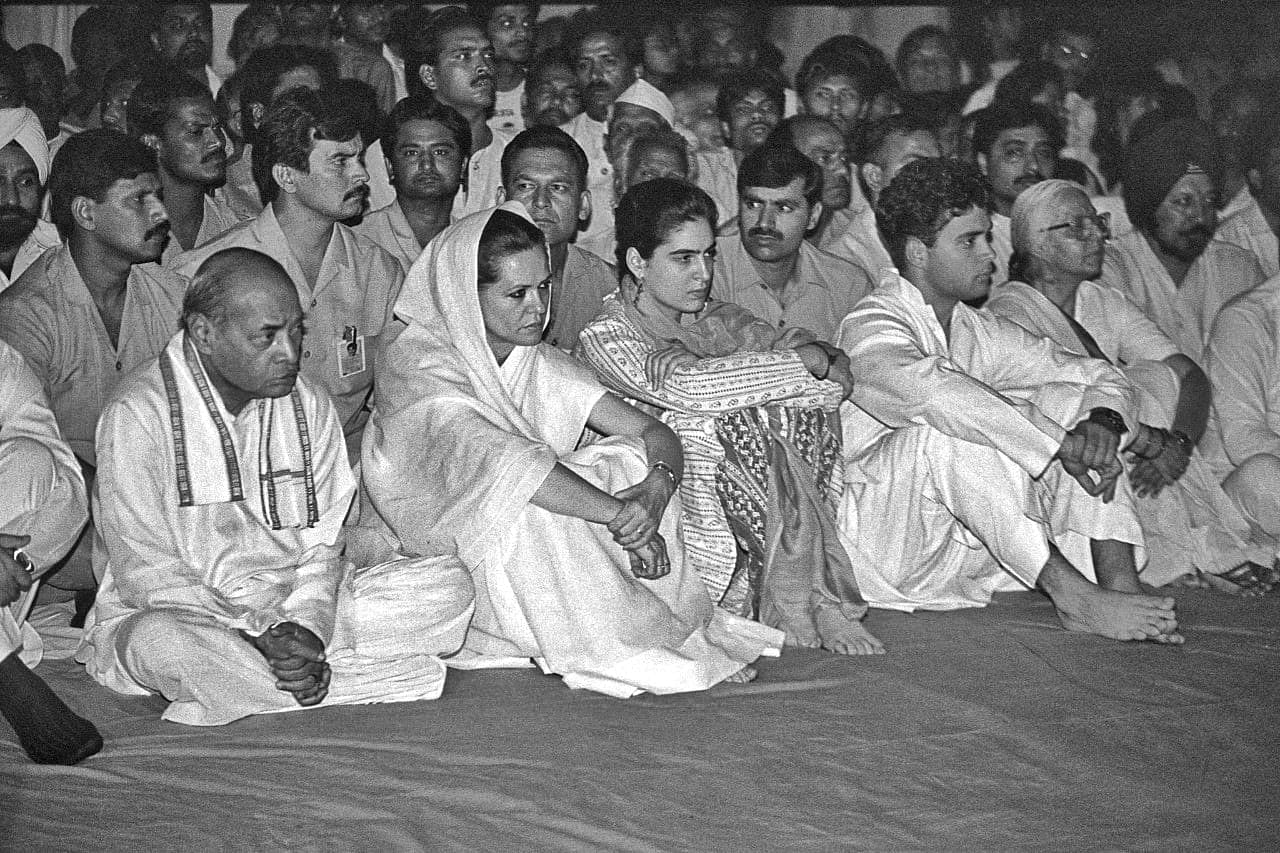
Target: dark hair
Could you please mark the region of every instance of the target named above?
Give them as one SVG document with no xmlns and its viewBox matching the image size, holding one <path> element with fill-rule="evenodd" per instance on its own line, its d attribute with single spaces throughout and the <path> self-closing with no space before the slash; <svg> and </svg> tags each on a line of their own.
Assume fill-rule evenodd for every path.
<svg viewBox="0 0 1280 853">
<path fill-rule="evenodd" d="M 990 150 L 1001 133 L 1011 129 L 1036 126 L 1043 130 L 1055 150 L 1062 148 L 1063 132 L 1060 121 L 1044 107 L 1027 102 L 1009 101 L 997 101 L 983 111 L 975 126 L 973 141 L 973 153 L 990 156 Z"/>
<path fill-rule="evenodd" d="M 1264 171 L 1267 166 L 1270 152 L 1280 145 L 1280 105 L 1269 104 L 1247 124 L 1241 139 L 1242 167 L 1246 173 L 1253 170 Z"/>
<path fill-rule="evenodd" d="M 780 143 L 776 145 L 763 145 L 745 157 L 739 167 L 737 178 L 737 191 L 740 197 L 750 186 L 777 189 L 785 187 L 798 178 L 803 179 L 803 195 L 810 208 L 821 199 L 823 187 L 822 168 L 790 144 Z"/>
<path fill-rule="evenodd" d="M 705 191 L 687 182 L 669 178 L 658 178 L 635 185 L 626 191 L 615 210 L 616 245 L 615 259 L 620 282 L 629 273 L 625 259 L 628 248 L 635 248 L 642 258 L 650 259 L 657 248 L 667 240 L 671 233 L 687 222 L 705 221 L 714 236 L 718 215 L 714 201 Z"/>
<path fill-rule="evenodd" d="M 120 83 L 129 80 L 137 80 L 141 82 L 147 72 L 147 67 L 151 61 L 152 57 L 126 57 L 111 67 L 103 76 L 99 104 L 103 103 L 109 90 Z"/>
<path fill-rule="evenodd" d="M 155 152 L 137 140 L 109 128 L 100 128 L 86 131 L 70 137 L 53 159 L 48 184 L 51 218 L 65 241 L 74 232 L 74 221 L 71 210 L 72 201 L 80 195 L 100 202 L 116 180 L 130 180 L 141 174 L 158 172 Z"/>
<path fill-rule="evenodd" d="M 413 25 L 406 27 L 402 34 L 403 39 L 401 52 L 404 59 L 407 87 L 410 94 L 431 94 L 421 79 L 420 70 L 423 66 L 437 66 L 445 36 L 453 31 L 465 27 L 472 27 L 485 34 L 486 28 L 466 8 L 459 6 L 447 6 L 415 19 Z"/>
<path fill-rule="evenodd" d="M 385 140 L 383 147 L 384 151 L 389 154 L 394 146 L 396 137 L 405 124 L 411 121 L 420 120 L 435 121 L 444 126 L 454 138 L 461 154 L 465 158 L 470 155 L 472 142 L 469 123 L 452 107 L 442 103 L 428 95 L 411 95 L 402 99 L 393 107 L 384 124 L 381 137 Z"/>
<path fill-rule="evenodd" d="M 764 144 L 769 145 L 780 145 L 798 147 L 796 140 L 796 134 L 803 131 L 806 126 L 824 126 L 839 134 L 841 129 L 827 117 L 802 113 L 798 113 L 784 119 L 771 131 Z"/>
<path fill-rule="evenodd" d="M 588 158 L 579 144 L 568 134 L 560 128 L 536 125 L 522 131 L 506 146 L 501 159 L 501 177 L 504 187 L 510 181 L 516 160 L 525 151 L 539 149 L 550 149 L 563 153 L 569 160 L 578 183 L 578 191 L 585 191 L 588 187 Z"/>
<path fill-rule="evenodd" d="M 717 115 L 722 122 L 730 123 L 733 104 L 745 97 L 752 91 L 762 91 L 766 97 L 777 102 L 780 115 L 785 105 L 783 86 L 771 75 L 763 71 L 753 69 L 730 74 L 720 85 L 717 94 L 716 105 Z"/>
<path fill-rule="evenodd" d="M 70 52 L 77 69 L 87 64 L 90 43 L 96 35 L 105 35 L 122 48 L 131 28 L 130 22 L 121 8 L 101 5 L 91 7 L 76 18 L 72 28 Z"/>
<path fill-rule="evenodd" d="M 683 170 L 687 176 L 690 169 L 690 161 L 689 144 L 685 137 L 677 131 L 671 130 L 660 130 L 642 134 L 631 140 L 627 155 L 628 173 L 632 165 L 648 150 L 665 150 L 676 154 L 683 162 Z"/>
<path fill-rule="evenodd" d="M 264 206 L 278 197 L 278 188 L 272 175 L 275 164 L 282 164 L 307 173 L 309 166 L 309 156 L 315 142 L 322 140 L 344 142 L 357 137 L 360 132 L 359 119 L 344 100 L 331 91 L 315 91 L 299 87 L 280 96 L 267 112 L 256 134 L 252 157 L 252 174 Z"/>
<path fill-rule="evenodd" d="M 25 69 L 16 51 L 5 47 L 0 47 L 0 76 L 10 78 L 17 90 L 17 94 L 25 101 L 26 97 L 27 83 Z"/>
<path fill-rule="evenodd" d="M 257 263 L 266 266 L 286 281 L 291 281 L 289 274 L 279 262 L 265 253 L 245 247 L 231 247 L 214 252 L 200 263 L 184 295 L 180 315 L 180 323 L 183 328 L 189 328 L 191 317 L 199 313 L 217 323 L 223 323 L 227 319 L 229 297 L 234 283 L 242 279 L 245 264 Z"/>
<path fill-rule="evenodd" d="M 253 129 L 252 104 L 260 104 L 265 112 L 271 105 L 271 93 L 283 75 L 295 69 L 309 67 L 315 69 L 325 87 L 336 81 L 336 69 L 330 52 L 300 45 L 277 44 L 254 51 L 239 72 L 243 82 L 241 93 L 242 119 L 248 138 L 253 139 Z"/>
<path fill-rule="evenodd" d="M 924 158 L 905 165 L 882 192 L 876 206 L 876 219 L 890 255 L 899 268 L 904 266 L 903 252 L 908 238 L 914 237 L 931 247 L 939 231 L 953 218 L 963 214 L 974 207 L 990 210 L 992 205 L 992 193 L 989 182 L 973 163 L 946 158 Z"/>
<path fill-rule="evenodd" d="M 1037 60 L 1021 63 L 1002 79 L 995 88 L 994 101 L 1012 101 L 1032 104 L 1034 98 L 1048 86 L 1056 83 L 1065 94 L 1065 85 L 1062 73 L 1058 66 L 1051 62 Z"/>
<path fill-rule="evenodd" d="M 643 48 L 631 30 L 615 22 L 626 18 L 621 9 L 614 9 L 620 14 L 614 15 L 607 14 L 611 10 L 597 9 L 578 11 L 567 20 L 559 49 L 570 59 L 570 67 L 573 68 L 582 42 L 593 35 L 604 34 L 613 38 L 618 42 L 623 54 L 623 64 L 628 66 L 636 63 L 644 55 Z M 631 13 L 627 9 L 626 16 Z"/>
<path fill-rule="evenodd" d="M 937 129 L 933 121 L 918 112 L 904 112 L 883 117 L 866 125 L 857 144 L 853 159 L 859 164 L 870 162 L 880 151 L 889 139 L 896 135 L 908 135 L 919 132 L 927 132 L 936 135 Z"/>
<path fill-rule="evenodd" d="M 854 54 L 825 50 L 821 45 L 805 57 L 795 77 L 795 90 L 802 99 L 809 88 L 832 76 L 841 75 L 849 77 L 864 98 L 869 98 L 882 89 L 881 75 L 869 65 Z"/>
<path fill-rule="evenodd" d="M 47 45 L 33 42 L 28 44 L 17 50 L 16 57 L 24 64 L 30 62 L 40 66 L 43 71 L 61 79 L 65 86 L 66 66 L 60 54 Z M 28 80 L 28 85 L 32 82 Z"/>
<path fill-rule="evenodd" d="M 530 11 L 535 21 L 541 10 L 541 4 L 537 2 L 502 2 L 502 0 L 470 0 L 468 7 L 472 9 L 476 16 L 484 25 L 497 7 L 507 5 L 524 6 Z"/>
<path fill-rule="evenodd" d="M 498 266 L 503 259 L 524 251 L 545 247 L 545 239 L 541 230 L 531 222 L 515 213 L 503 210 L 494 210 L 482 232 L 477 249 L 477 287 L 482 288 L 498 281 L 500 277 Z"/>
<path fill-rule="evenodd" d="M 898 49 L 895 58 L 895 66 L 900 79 L 905 79 L 904 69 L 907 57 L 912 53 L 918 50 L 925 41 L 935 38 L 941 41 L 948 54 L 958 63 L 960 58 L 958 49 L 955 41 L 951 34 L 941 27 L 931 24 L 918 27 L 910 32 L 905 36 Z"/>
<path fill-rule="evenodd" d="M 171 103 L 176 100 L 185 98 L 213 100 L 209 88 L 175 66 L 165 63 L 144 72 L 139 83 L 129 98 L 126 114 L 128 130 L 131 135 L 140 137 L 145 134 L 162 135 L 169 116 Z"/>
<path fill-rule="evenodd" d="M 227 56 L 238 64 L 247 59 L 249 39 L 265 25 L 272 24 L 279 28 L 280 18 L 277 7 L 273 4 L 251 2 L 233 21 L 227 49 Z"/>
<path fill-rule="evenodd" d="M 212 9 L 210 3 L 187 3 L 177 4 L 160 0 L 153 0 L 142 5 L 142 11 L 147 17 L 150 22 L 150 32 L 154 33 L 158 32 L 161 20 L 166 9 L 174 5 L 187 5 L 200 7 L 205 18 L 212 22 Z"/>
</svg>

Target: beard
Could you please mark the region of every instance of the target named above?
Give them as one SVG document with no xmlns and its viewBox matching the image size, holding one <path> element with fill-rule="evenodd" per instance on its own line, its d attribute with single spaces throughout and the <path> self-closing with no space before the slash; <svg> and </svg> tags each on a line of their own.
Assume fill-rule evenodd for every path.
<svg viewBox="0 0 1280 853">
<path fill-rule="evenodd" d="M 20 246 L 34 230 L 37 222 L 37 216 L 23 208 L 14 206 L 0 207 L 0 250 L 14 248 Z"/>
<path fill-rule="evenodd" d="M 1198 227 L 1190 230 L 1177 232 L 1172 240 L 1166 240 L 1157 235 L 1157 241 L 1164 252 L 1185 263 L 1190 263 L 1196 260 L 1205 250 L 1213 237 L 1214 231 L 1203 227 Z"/>
</svg>

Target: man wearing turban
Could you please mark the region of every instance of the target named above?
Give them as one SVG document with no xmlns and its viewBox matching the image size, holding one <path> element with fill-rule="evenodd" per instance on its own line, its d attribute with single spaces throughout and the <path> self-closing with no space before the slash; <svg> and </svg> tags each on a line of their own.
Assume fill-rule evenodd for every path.
<svg viewBox="0 0 1280 853">
<path fill-rule="evenodd" d="M 4 289 L 47 249 L 59 243 L 56 227 L 39 217 L 43 194 L 49 171 L 50 157 L 47 141 L 36 114 L 26 107 L 0 109 L 0 290 Z"/>
</svg>

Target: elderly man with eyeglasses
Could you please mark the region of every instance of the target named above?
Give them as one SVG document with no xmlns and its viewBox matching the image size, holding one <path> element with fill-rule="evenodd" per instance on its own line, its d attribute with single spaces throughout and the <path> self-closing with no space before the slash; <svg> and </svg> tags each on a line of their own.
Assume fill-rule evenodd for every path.
<svg viewBox="0 0 1280 853">
<path fill-rule="evenodd" d="M 1110 231 L 1110 215 L 1098 213 L 1083 190 L 1074 183 L 1049 179 L 1024 191 L 1013 205 L 1011 280 L 993 288 L 985 310 L 1009 319 L 1074 354 L 1104 360 L 1121 369 L 1136 393 L 1141 430 L 1149 430 L 1154 442 L 1140 456 L 1130 452 L 1125 460 L 1133 506 L 1144 536 L 1149 558 L 1139 577 L 1150 586 L 1178 583 L 1210 584 L 1229 593 L 1257 587 L 1265 578 L 1271 555 L 1265 542 L 1253 541 L 1249 525 L 1221 488 L 1219 480 L 1195 447 L 1207 427 L 1210 404 L 1209 382 L 1200 367 L 1118 290 L 1097 284 Z"/>
</svg>

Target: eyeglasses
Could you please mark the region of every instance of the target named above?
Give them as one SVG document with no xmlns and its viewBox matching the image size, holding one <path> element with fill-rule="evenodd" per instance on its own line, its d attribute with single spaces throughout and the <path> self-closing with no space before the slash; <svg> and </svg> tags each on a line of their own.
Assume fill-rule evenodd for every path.
<svg viewBox="0 0 1280 853">
<path fill-rule="evenodd" d="M 1041 231 L 1046 232 L 1065 229 L 1072 238 L 1082 241 L 1088 238 L 1093 231 L 1104 240 L 1109 239 L 1111 235 L 1110 225 L 1111 215 L 1108 211 L 1094 215 L 1082 214 L 1072 221 L 1065 222 L 1043 228 Z"/>
<path fill-rule="evenodd" d="M 1077 58 L 1084 62 L 1088 62 L 1092 56 L 1091 52 L 1082 50 L 1065 44 L 1059 44 L 1058 50 L 1064 58 Z"/>
</svg>

